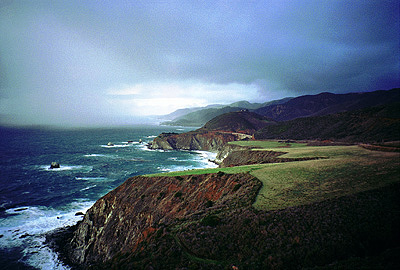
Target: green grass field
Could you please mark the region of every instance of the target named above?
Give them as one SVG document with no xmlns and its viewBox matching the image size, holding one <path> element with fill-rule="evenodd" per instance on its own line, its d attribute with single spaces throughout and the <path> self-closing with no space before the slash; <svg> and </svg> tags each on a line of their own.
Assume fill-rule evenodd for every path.
<svg viewBox="0 0 400 270">
<path fill-rule="evenodd" d="M 215 173 L 220 171 L 231 174 L 244 172 L 248 172 L 262 181 L 263 186 L 259 193 L 253 206 L 261 210 L 272 210 L 306 204 L 331 198 L 343 196 L 384 186 L 400 180 L 400 153 L 373 151 L 356 146 L 306 146 L 306 144 L 294 143 L 288 144 L 275 141 L 241 141 L 232 143 L 243 146 L 255 147 L 254 151 L 268 150 L 288 152 L 280 157 L 288 158 L 311 157 L 321 157 L 325 159 L 268 164 L 261 164 L 222 168 L 194 170 L 166 173 L 148 176 L 155 176 L 159 175 L 170 176 Z"/>
<path fill-rule="evenodd" d="M 288 143 L 276 141 L 234 141 L 228 143 L 231 144 L 248 147 L 261 148 L 267 149 L 268 148 L 291 148 L 306 147 L 306 143 Z"/>
</svg>

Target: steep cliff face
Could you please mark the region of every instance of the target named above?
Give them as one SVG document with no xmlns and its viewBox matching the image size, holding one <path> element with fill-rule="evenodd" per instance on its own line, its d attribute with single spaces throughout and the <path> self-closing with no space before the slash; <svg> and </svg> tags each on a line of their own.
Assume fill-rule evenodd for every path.
<svg viewBox="0 0 400 270">
<path fill-rule="evenodd" d="M 286 152 L 263 151 L 254 151 L 247 149 L 248 150 L 236 151 L 232 151 L 224 158 L 220 164 L 220 167 L 225 167 L 245 165 L 256 164 L 269 163 L 273 163 L 280 162 L 279 156 Z M 284 160 L 287 161 L 289 160 Z"/>
<path fill-rule="evenodd" d="M 130 178 L 126 182 L 97 201 L 88 211 L 75 232 L 69 248 L 72 261 L 81 265 L 89 265 L 95 263 L 104 262 L 112 259 L 115 255 L 129 252 L 134 253 L 141 242 L 145 240 L 162 226 L 171 225 L 179 219 L 197 221 L 213 212 L 242 205 L 246 201 L 250 206 L 252 201 L 248 196 L 255 196 L 260 186 L 260 182 L 247 174 L 227 175 L 222 173 L 205 175 L 174 177 L 147 177 L 141 176 Z"/>
<path fill-rule="evenodd" d="M 310 160 L 323 159 L 327 157 L 311 157 L 289 158 L 279 157 L 287 152 L 282 152 L 268 151 L 264 150 L 260 151 L 248 149 L 232 149 L 232 151 L 227 152 L 225 156 L 223 156 L 221 161 L 217 158 L 217 162 L 219 163 L 219 167 L 227 167 L 247 165 L 255 164 L 276 163 L 289 162 Z"/>
<path fill-rule="evenodd" d="M 239 136 L 235 134 L 227 132 L 219 132 L 217 131 L 205 132 L 191 132 L 179 134 L 173 133 L 164 133 L 154 139 L 152 143 L 149 146 L 150 149 L 155 149 L 172 150 L 176 149 L 185 150 L 196 150 L 213 151 L 217 151 L 224 145 L 228 142 L 238 140 Z"/>
<path fill-rule="evenodd" d="M 224 146 L 220 148 L 216 156 L 215 162 L 219 164 L 221 164 L 223 161 L 231 152 L 236 151 L 241 151 L 246 150 L 249 148 L 247 147 L 243 147 L 238 145 L 230 144 L 225 144 Z"/>
</svg>

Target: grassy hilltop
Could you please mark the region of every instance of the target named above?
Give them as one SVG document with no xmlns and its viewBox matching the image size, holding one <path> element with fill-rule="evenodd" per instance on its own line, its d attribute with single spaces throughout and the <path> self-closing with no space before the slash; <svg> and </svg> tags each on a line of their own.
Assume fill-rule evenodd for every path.
<svg viewBox="0 0 400 270">
<path fill-rule="evenodd" d="M 167 173 L 161 175 L 174 176 L 204 174 L 222 172 L 230 174 L 248 172 L 259 179 L 264 184 L 253 206 L 258 209 L 267 210 L 278 209 L 310 203 L 336 197 L 343 196 L 384 186 L 399 181 L 398 177 L 400 161 L 400 153 L 394 152 L 372 151 L 357 145 L 345 146 L 309 146 L 305 143 L 284 143 L 276 141 L 240 141 L 229 143 L 249 147 L 254 147 L 253 151 L 271 151 L 288 152 L 277 158 L 317 158 L 319 159 L 291 162 L 258 164 L 221 168 L 193 170 Z M 160 174 L 148 175 L 155 176 Z"/>
</svg>

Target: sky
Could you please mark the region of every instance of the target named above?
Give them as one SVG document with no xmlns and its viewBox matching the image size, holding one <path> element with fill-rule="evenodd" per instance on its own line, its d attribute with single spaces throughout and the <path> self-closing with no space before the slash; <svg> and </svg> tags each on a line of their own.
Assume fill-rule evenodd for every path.
<svg viewBox="0 0 400 270">
<path fill-rule="evenodd" d="M 400 87 L 399 16 L 399 5 L 397 1 L 383 0 L 335 0 L 195 1 L 134 1 L 122 0 L 102 1 L 0 0 L 0 124 L 17 125 L 93 126 L 139 123 L 148 115 L 168 114 L 179 108 L 204 106 L 211 104 L 227 104 L 238 101 L 263 102 L 287 97 L 324 92 L 341 93 L 370 91 Z"/>
</svg>

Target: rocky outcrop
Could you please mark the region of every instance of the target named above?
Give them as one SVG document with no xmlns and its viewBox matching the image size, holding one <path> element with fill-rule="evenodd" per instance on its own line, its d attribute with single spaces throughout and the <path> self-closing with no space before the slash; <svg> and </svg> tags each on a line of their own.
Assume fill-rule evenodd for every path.
<svg viewBox="0 0 400 270">
<path fill-rule="evenodd" d="M 60 164 L 57 162 L 51 162 L 51 164 L 49 168 L 51 169 L 60 168 Z"/>
<path fill-rule="evenodd" d="M 280 162 L 279 156 L 285 153 L 281 152 L 267 151 L 266 150 L 260 151 L 254 151 L 247 149 L 245 150 L 237 151 L 233 151 L 228 154 L 223 160 L 220 164 L 220 167 L 227 167 L 245 165 L 256 164 L 269 163 L 273 163 Z"/>
<path fill-rule="evenodd" d="M 221 164 L 226 157 L 232 152 L 235 151 L 242 151 L 250 148 L 246 147 L 243 147 L 238 145 L 232 144 L 225 144 L 224 146 L 220 148 L 216 156 L 215 162 L 218 164 Z"/>
<path fill-rule="evenodd" d="M 262 183 L 247 174 L 226 175 L 222 173 L 205 175 L 174 177 L 147 177 L 141 176 L 130 178 L 126 182 L 97 201 L 86 213 L 83 220 L 77 227 L 69 247 L 69 252 L 73 262 L 80 265 L 88 265 L 111 260 L 116 254 L 133 253 L 137 250 L 139 244 L 166 225 L 174 224 L 179 220 L 184 219 L 188 222 L 195 222 L 214 212 L 245 205 L 250 206 Z"/>
<path fill-rule="evenodd" d="M 236 134 L 228 132 L 210 131 L 211 132 L 203 131 L 194 131 L 180 134 L 174 133 L 163 133 L 154 139 L 149 145 L 149 149 L 176 150 L 196 150 L 213 151 L 217 151 L 224 145 L 228 142 L 238 140 L 240 137 Z"/>
<path fill-rule="evenodd" d="M 262 150 L 258 151 L 256 150 L 246 149 L 242 150 L 234 149 L 236 150 L 228 152 L 221 162 L 219 162 L 219 167 L 227 167 L 247 165 L 257 164 L 274 163 L 278 163 L 298 161 L 312 160 L 319 159 L 324 159 L 328 157 L 309 157 L 289 158 L 279 157 L 287 152 L 281 152 Z"/>
</svg>

